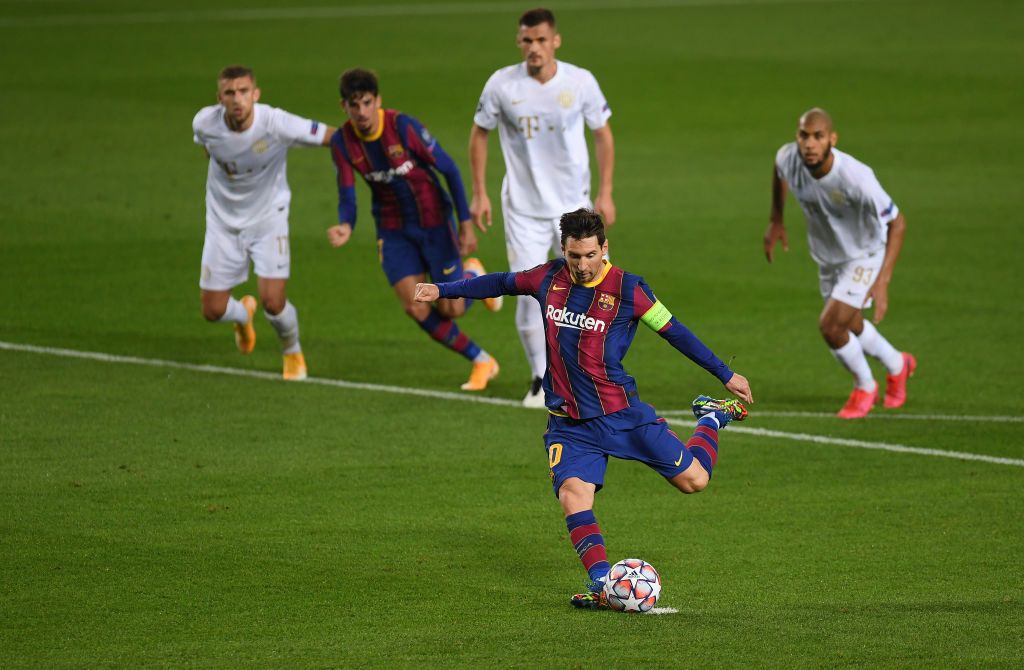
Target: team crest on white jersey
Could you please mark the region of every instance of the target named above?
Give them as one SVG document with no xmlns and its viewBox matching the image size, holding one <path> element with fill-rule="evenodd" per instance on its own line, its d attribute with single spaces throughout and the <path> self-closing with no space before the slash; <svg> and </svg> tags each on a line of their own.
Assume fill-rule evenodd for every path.
<svg viewBox="0 0 1024 670">
<path fill-rule="evenodd" d="M 268 142 L 264 139 L 260 139 L 255 142 L 252 146 L 252 151 L 257 154 L 261 154 L 266 152 L 269 147 Z"/>
<path fill-rule="evenodd" d="M 568 109 L 572 107 L 575 101 L 575 97 L 574 92 L 568 89 L 564 89 L 559 93 L 558 100 L 560 105 L 564 108 Z"/>
<path fill-rule="evenodd" d="M 829 193 L 829 197 L 833 204 L 839 206 L 843 206 L 848 204 L 848 199 L 844 193 L 839 189 L 835 189 Z"/>
</svg>

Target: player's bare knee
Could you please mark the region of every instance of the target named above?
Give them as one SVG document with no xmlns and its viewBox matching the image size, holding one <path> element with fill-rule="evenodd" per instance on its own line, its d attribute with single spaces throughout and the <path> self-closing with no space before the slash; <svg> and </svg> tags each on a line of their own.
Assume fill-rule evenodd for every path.
<svg viewBox="0 0 1024 670">
<path fill-rule="evenodd" d="M 219 321 L 224 315 L 226 311 L 226 304 L 222 306 L 220 305 L 212 305 L 204 302 L 201 307 L 202 314 L 205 320 L 212 322 Z"/>
<path fill-rule="evenodd" d="M 845 325 L 840 324 L 831 319 L 823 318 L 819 322 L 819 329 L 823 337 L 828 344 L 834 348 L 842 347 L 848 340 L 848 331 Z"/>
<path fill-rule="evenodd" d="M 566 514 L 570 514 L 592 508 L 595 489 L 596 487 L 577 478 L 569 478 L 559 487 L 558 494 L 559 503 Z"/>
<path fill-rule="evenodd" d="M 430 306 L 426 303 L 410 302 L 403 305 L 404 310 L 408 316 L 418 322 L 420 322 L 427 318 L 430 312 Z"/>
<path fill-rule="evenodd" d="M 445 318 L 452 319 L 459 318 L 465 314 L 465 301 L 462 299 L 440 299 L 435 304 L 437 309 Z"/>
<path fill-rule="evenodd" d="M 287 301 L 284 295 L 274 295 L 272 296 L 261 296 L 261 303 L 264 310 L 271 315 L 279 315 L 283 310 Z"/>
<path fill-rule="evenodd" d="M 671 479 L 671 482 L 677 489 L 686 494 L 698 493 L 707 488 L 710 478 L 708 474 L 702 467 L 695 463 L 698 467 L 691 467 L 682 473 Z"/>
</svg>

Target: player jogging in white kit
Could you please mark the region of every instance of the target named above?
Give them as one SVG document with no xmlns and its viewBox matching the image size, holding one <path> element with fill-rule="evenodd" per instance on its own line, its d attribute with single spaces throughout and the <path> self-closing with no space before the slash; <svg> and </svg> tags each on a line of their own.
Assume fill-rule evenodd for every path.
<svg viewBox="0 0 1024 670">
<path fill-rule="evenodd" d="M 510 271 L 517 272 L 533 268 L 560 254 L 559 217 L 565 212 L 591 206 L 591 179 L 584 125 L 593 131 L 601 186 L 592 204 L 608 226 L 615 223 L 615 209 L 611 194 L 615 146 L 608 120 L 612 114 L 595 78 L 589 71 L 555 59 L 554 55 L 561 42 L 551 11 L 537 8 L 520 17 L 517 41 L 525 61 L 496 71 L 486 83 L 474 119 L 469 150 L 473 178 L 470 210 L 474 223 L 482 229 L 491 224 L 491 204 L 487 194 L 485 174 L 489 132 L 497 127 L 506 168 L 500 196 Z M 539 304 L 531 295 L 517 298 L 516 325 L 531 368 L 532 380 L 523 404 L 534 407 L 544 407 L 542 381 L 546 368 L 546 344 Z"/>
<path fill-rule="evenodd" d="M 791 190 L 806 216 L 808 244 L 811 256 L 819 266 L 819 285 L 825 305 L 819 321 L 820 330 L 835 357 L 854 377 L 854 389 L 838 416 L 849 419 L 867 416 L 877 399 L 879 390 L 864 354 L 877 358 L 888 370 L 884 404 L 888 409 L 902 406 L 906 400 L 906 382 L 917 366 L 913 355 L 896 350 L 863 315 L 862 309 L 874 303 L 874 323 L 880 323 L 888 307 L 888 285 L 904 239 L 905 219 L 868 166 L 833 147 L 837 139 L 828 113 L 816 107 L 801 115 L 796 142 L 787 143 L 777 151 L 773 176 L 771 221 L 763 239 L 767 261 L 773 261 L 774 244 L 779 241 L 789 250 L 782 216 L 786 190 Z"/>
<path fill-rule="evenodd" d="M 297 311 L 287 299 L 286 286 L 290 271 L 288 216 L 291 194 L 286 176 L 287 151 L 294 146 L 329 146 L 333 128 L 257 102 L 260 94 L 251 69 L 241 65 L 224 68 L 218 78 L 218 104 L 201 109 L 193 119 L 193 138 L 209 155 L 206 191 L 206 229 L 200 277 L 202 311 L 206 320 L 234 322 L 237 348 L 243 353 L 250 353 L 256 344 L 253 317 L 258 303 L 250 294 L 236 301 L 230 290 L 248 280 L 250 259 L 258 279 L 258 291 L 265 315 L 278 335 L 283 355 L 283 378 L 298 381 L 308 375 L 300 344 Z"/>
</svg>

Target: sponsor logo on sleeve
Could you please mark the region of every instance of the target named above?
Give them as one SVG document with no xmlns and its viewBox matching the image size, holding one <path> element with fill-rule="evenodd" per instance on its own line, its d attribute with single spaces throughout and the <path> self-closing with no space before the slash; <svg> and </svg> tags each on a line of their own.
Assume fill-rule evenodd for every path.
<svg viewBox="0 0 1024 670">
<path fill-rule="evenodd" d="M 318 121 L 312 121 L 311 123 L 310 134 L 315 136 L 316 135 L 318 131 L 319 125 Z"/>
</svg>

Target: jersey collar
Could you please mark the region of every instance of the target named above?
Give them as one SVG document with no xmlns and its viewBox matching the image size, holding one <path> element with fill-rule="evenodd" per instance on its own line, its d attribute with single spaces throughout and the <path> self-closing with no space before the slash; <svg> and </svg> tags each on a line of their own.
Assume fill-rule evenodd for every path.
<svg viewBox="0 0 1024 670">
<path fill-rule="evenodd" d="M 382 136 L 384 128 L 384 110 L 380 109 L 378 112 L 378 127 L 377 131 L 369 135 L 363 135 L 355 125 L 353 122 L 352 128 L 357 138 L 364 142 L 370 142 L 378 140 Z"/>
<path fill-rule="evenodd" d="M 595 279 L 589 282 L 580 284 L 575 279 L 571 271 L 569 273 L 572 283 L 588 288 L 593 288 L 600 284 L 605 278 L 612 267 L 612 264 L 607 259 L 603 259 L 603 268 L 599 274 L 595 278 Z"/>
</svg>

